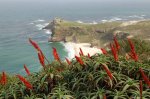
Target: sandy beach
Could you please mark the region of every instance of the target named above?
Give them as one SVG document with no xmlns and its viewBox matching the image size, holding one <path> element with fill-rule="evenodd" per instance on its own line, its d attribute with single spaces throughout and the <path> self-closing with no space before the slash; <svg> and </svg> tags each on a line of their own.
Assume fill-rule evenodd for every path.
<svg viewBox="0 0 150 99">
<path fill-rule="evenodd" d="M 68 42 L 64 44 L 67 51 L 68 50 L 69 51 L 68 54 L 69 52 L 68 57 L 69 58 L 71 58 L 69 59 L 74 58 L 75 54 L 77 56 L 81 56 L 79 55 L 80 49 L 81 47 L 82 50 L 84 55 L 88 55 L 89 52 L 90 56 L 97 54 L 95 53 L 100 53 L 101 55 L 102 52 L 100 48 L 93 47 L 92 48 L 90 43 L 76 43 Z"/>
</svg>

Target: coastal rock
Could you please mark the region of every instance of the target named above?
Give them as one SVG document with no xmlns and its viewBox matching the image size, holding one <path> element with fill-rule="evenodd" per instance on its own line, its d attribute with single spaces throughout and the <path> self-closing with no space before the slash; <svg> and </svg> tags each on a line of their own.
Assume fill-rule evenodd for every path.
<svg viewBox="0 0 150 99">
<path fill-rule="evenodd" d="M 142 39 L 149 39 L 148 37 L 150 29 L 150 21 L 148 20 L 141 21 L 135 22 L 119 22 L 121 21 L 109 22 L 95 24 L 83 23 L 68 21 L 58 18 L 56 18 L 45 27 L 42 29 L 50 29 L 52 32 L 51 38 L 47 41 L 53 42 L 57 42 L 62 41 L 67 42 L 84 43 L 89 43 L 93 45 L 91 46 L 96 46 L 101 47 L 106 46 L 103 44 L 105 44 L 112 41 L 113 40 L 113 36 L 116 35 L 118 39 L 123 39 L 132 36 L 132 37 L 136 37 Z M 130 24 L 127 24 L 128 23 Z"/>
</svg>

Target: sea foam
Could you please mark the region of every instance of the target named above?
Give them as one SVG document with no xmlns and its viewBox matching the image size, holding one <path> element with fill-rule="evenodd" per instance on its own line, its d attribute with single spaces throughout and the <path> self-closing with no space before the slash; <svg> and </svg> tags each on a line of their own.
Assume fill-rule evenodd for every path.
<svg viewBox="0 0 150 99">
<path fill-rule="evenodd" d="M 53 33 L 49 30 L 45 30 L 45 33 L 47 34 L 51 34 Z"/>
<path fill-rule="evenodd" d="M 74 48 L 74 44 L 72 43 L 68 43 L 70 42 L 66 43 L 62 43 L 65 48 L 65 51 L 69 52 L 68 53 L 68 54 L 67 58 L 70 59 L 74 58 L 75 52 Z"/>
<path fill-rule="evenodd" d="M 75 22 L 78 22 L 76 23 L 87 24 L 99 24 L 95 21 L 87 23 L 79 20 Z"/>
<path fill-rule="evenodd" d="M 147 15 L 131 15 L 129 16 L 124 16 L 114 17 L 116 16 L 109 18 L 108 18 L 101 20 L 102 23 L 109 22 L 120 21 L 124 21 L 137 20 L 144 20 L 146 16 Z"/>
<path fill-rule="evenodd" d="M 36 20 L 32 22 L 44 22 L 46 20 L 40 19 Z"/>
<path fill-rule="evenodd" d="M 36 26 L 38 30 L 42 30 L 43 28 L 49 24 L 50 23 L 44 23 L 42 24 L 38 24 L 34 25 Z"/>
<path fill-rule="evenodd" d="M 78 21 L 75 22 L 79 23 L 84 23 L 82 21 L 78 20 Z"/>
</svg>

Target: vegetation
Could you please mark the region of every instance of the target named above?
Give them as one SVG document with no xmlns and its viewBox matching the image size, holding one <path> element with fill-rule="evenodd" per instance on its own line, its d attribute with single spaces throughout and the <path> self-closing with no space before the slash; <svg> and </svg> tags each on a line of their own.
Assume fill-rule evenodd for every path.
<svg viewBox="0 0 150 99">
<path fill-rule="evenodd" d="M 58 19 L 55 19 L 48 25 L 43 29 L 50 29 L 52 32 L 52 38 L 48 41 L 63 41 L 81 43 L 89 43 L 93 45 L 94 46 L 104 47 L 107 43 L 112 41 L 112 36 L 117 35 L 117 36 L 119 39 L 123 39 L 129 36 L 131 36 L 135 37 L 139 39 L 139 38 L 143 40 L 149 40 L 150 35 L 149 34 L 150 29 L 147 27 L 150 27 L 150 20 L 137 21 L 132 21 L 126 22 L 116 21 L 101 23 L 93 24 L 85 23 L 81 23 L 70 21 L 68 21 L 57 18 Z"/>
<path fill-rule="evenodd" d="M 0 77 L 1 78 L 0 91 L 0 99 L 36 99 L 34 98 L 42 99 L 134 99 L 150 99 L 150 56 L 149 58 L 150 52 L 150 46 L 149 48 L 150 43 L 138 40 L 130 40 L 130 39 L 123 41 L 118 42 L 114 36 L 114 42 L 110 44 L 111 51 L 106 52 L 103 48 L 103 54 L 97 54 L 93 56 L 85 56 L 80 48 L 80 57 L 76 56 L 70 62 L 66 57 L 66 62 L 61 61 L 58 54 L 56 49 L 53 47 L 53 55 L 55 59 L 52 63 L 48 61 L 39 47 L 36 43 L 30 39 L 29 40 L 36 50 L 38 54 L 39 60 L 44 69 L 36 73 L 30 73 L 26 65 L 24 67 L 27 73 L 27 76 L 23 77 L 20 75 L 15 76 L 8 75 L 4 71 Z"/>
</svg>

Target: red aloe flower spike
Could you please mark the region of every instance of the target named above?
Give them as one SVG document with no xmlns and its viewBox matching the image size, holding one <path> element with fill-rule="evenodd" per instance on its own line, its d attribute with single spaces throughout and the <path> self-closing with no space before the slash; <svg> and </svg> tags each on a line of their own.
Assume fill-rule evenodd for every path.
<svg viewBox="0 0 150 99">
<path fill-rule="evenodd" d="M 45 61 L 41 54 L 41 53 L 38 52 L 38 57 L 41 65 L 45 68 Z"/>
<path fill-rule="evenodd" d="M 80 47 L 80 55 L 83 56 L 84 56 L 82 49 Z"/>
<path fill-rule="evenodd" d="M 114 44 L 111 46 L 113 46 L 114 56 L 115 60 L 118 61 L 118 56 L 117 49 L 116 49 Z"/>
<path fill-rule="evenodd" d="M 30 72 L 26 65 L 24 63 L 24 68 L 28 76 L 30 75 Z"/>
<path fill-rule="evenodd" d="M 107 54 L 107 51 L 103 48 L 101 48 L 101 50 L 103 54 Z"/>
<path fill-rule="evenodd" d="M 23 77 L 21 75 L 17 75 L 17 76 L 20 80 L 21 81 L 23 82 L 25 86 L 29 89 L 33 89 L 32 85 Z"/>
<path fill-rule="evenodd" d="M 29 83 L 24 83 L 27 88 L 29 89 L 33 89 L 33 86 Z"/>
<path fill-rule="evenodd" d="M 136 61 L 138 61 L 138 56 L 134 51 L 133 55 L 133 59 Z"/>
<path fill-rule="evenodd" d="M 30 38 L 29 37 L 29 41 L 36 50 L 39 51 L 41 50 L 37 43 Z"/>
<path fill-rule="evenodd" d="M 120 46 L 116 37 L 115 35 L 114 38 L 114 42 L 117 49 L 118 52 L 120 48 Z"/>
<path fill-rule="evenodd" d="M 143 68 L 140 68 L 140 72 L 142 76 L 142 77 L 145 82 L 149 87 L 150 89 L 150 82 L 148 77 L 147 77 L 142 69 Z"/>
<path fill-rule="evenodd" d="M 16 75 L 21 81 L 27 83 L 26 79 L 20 75 Z"/>
<path fill-rule="evenodd" d="M 45 59 L 46 59 L 42 51 L 40 49 L 39 53 L 40 53 L 42 58 Z"/>
<path fill-rule="evenodd" d="M 134 59 L 136 61 L 138 61 L 138 55 L 133 51 L 128 54 L 132 59 Z"/>
<path fill-rule="evenodd" d="M 67 63 L 68 63 L 69 66 L 71 63 L 68 58 L 65 58 Z"/>
<path fill-rule="evenodd" d="M 48 63 L 50 63 L 44 55 L 42 51 L 36 42 L 34 41 L 30 38 L 29 37 L 29 41 L 32 45 L 37 51 L 38 52 L 40 52 L 42 57 L 45 58 Z"/>
<path fill-rule="evenodd" d="M 131 55 L 130 53 L 131 58 L 135 60 L 136 61 L 138 61 L 138 56 L 135 51 L 134 45 L 130 39 L 128 37 L 128 41 L 131 49 Z"/>
<path fill-rule="evenodd" d="M 7 79 L 6 74 L 7 73 L 3 72 L 3 80 L 4 86 L 7 82 Z"/>
<path fill-rule="evenodd" d="M 103 63 L 103 67 L 105 70 L 110 79 L 112 80 L 113 77 L 111 71 L 107 68 L 109 67 L 106 67 Z"/>
<path fill-rule="evenodd" d="M 91 58 L 90 54 L 88 52 L 88 57 Z"/>
<path fill-rule="evenodd" d="M 60 59 L 60 58 L 57 52 L 56 48 L 53 48 L 53 53 L 54 59 L 60 62 L 61 62 Z"/>
<path fill-rule="evenodd" d="M 2 72 L 1 84 L 4 85 L 7 83 L 7 78 L 5 72 Z"/>
<path fill-rule="evenodd" d="M 140 79 L 140 99 L 142 99 L 142 94 L 143 88 L 142 81 Z"/>
<path fill-rule="evenodd" d="M 84 63 L 80 57 L 76 56 L 75 55 L 76 60 L 82 65 L 84 65 Z"/>
<path fill-rule="evenodd" d="M 131 51 L 135 51 L 134 45 L 130 39 L 128 37 L 129 46 L 130 44 Z"/>
<path fill-rule="evenodd" d="M 110 44 L 111 50 L 114 57 L 115 61 L 118 61 L 118 56 L 117 52 L 115 48 L 112 44 Z"/>
</svg>

